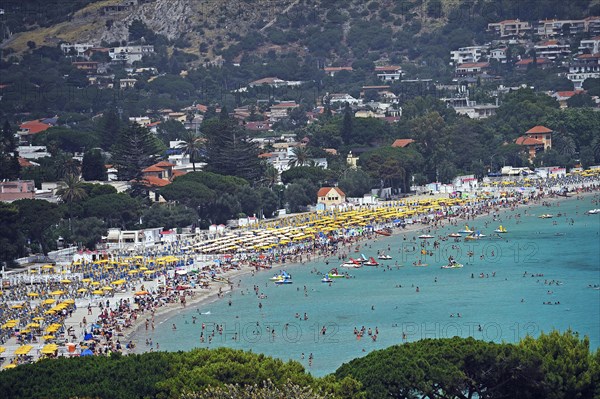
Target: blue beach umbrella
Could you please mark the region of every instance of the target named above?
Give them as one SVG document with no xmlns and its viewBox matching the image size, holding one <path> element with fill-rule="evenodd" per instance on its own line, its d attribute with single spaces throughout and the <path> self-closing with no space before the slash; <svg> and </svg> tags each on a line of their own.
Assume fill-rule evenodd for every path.
<svg viewBox="0 0 600 399">
<path fill-rule="evenodd" d="M 86 349 L 81 352 L 80 356 L 92 356 L 93 354 L 93 353 L 90 349 Z"/>
</svg>

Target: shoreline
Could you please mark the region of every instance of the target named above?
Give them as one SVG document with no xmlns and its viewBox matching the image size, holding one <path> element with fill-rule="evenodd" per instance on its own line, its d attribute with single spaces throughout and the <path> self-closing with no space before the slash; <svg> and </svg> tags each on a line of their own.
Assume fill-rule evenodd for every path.
<svg viewBox="0 0 600 399">
<path fill-rule="evenodd" d="M 394 228 L 390 237 L 380 237 L 376 234 L 362 235 L 355 240 L 343 244 L 339 250 L 350 252 L 354 246 L 368 244 L 381 238 L 398 238 L 404 235 L 424 231 L 434 234 L 438 230 L 452 225 L 459 227 L 461 221 L 470 224 L 474 221 L 485 217 L 489 217 L 493 214 L 501 215 L 516 209 L 526 209 L 537 206 L 548 206 L 544 204 L 554 204 L 566 200 L 578 200 L 590 196 L 599 195 L 598 191 L 587 191 L 564 197 L 554 195 L 533 200 L 523 203 L 518 201 L 510 202 L 505 206 L 491 207 L 485 212 L 474 215 L 470 218 L 465 218 L 464 216 L 450 217 L 440 219 L 443 223 L 439 226 L 418 223 L 408 225 L 404 228 Z M 155 312 L 155 319 L 159 324 L 164 323 L 186 310 L 188 306 L 204 307 L 209 304 L 224 299 L 225 294 L 235 291 L 235 284 L 233 289 L 224 290 L 222 298 L 218 296 L 218 291 L 213 290 L 205 296 L 191 299 L 186 307 L 167 305 Z M 141 342 L 145 339 L 143 330 L 144 320 L 138 320 L 131 330 L 125 334 L 126 341 L 132 340 L 137 343 Z M 300 267 L 305 265 L 304 261 L 284 262 L 274 263 L 272 268 L 267 270 L 278 269 L 284 267 Z M 306 260 L 312 262 L 320 259 L 335 258 L 336 254 L 320 254 L 316 253 Z M 245 265 L 246 269 L 242 269 L 228 277 L 241 277 L 251 274 L 255 270 Z M 142 353 L 152 351 L 153 349 L 147 350 L 134 350 L 133 353 Z M 333 265 L 328 265 L 332 267 L 340 267 Z"/>
<path fill-rule="evenodd" d="M 66 341 L 77 342 L 86 345 L 78 337 L 88 331 L 92 324 L 99 323 L 103 303 L 110 301 L 113 306 L 121 301 L 128 302 L 134 317 L 129 317 L 130 324 L 111 330 L 111 337 L 121 342 L 123 354 L 136 354 L 154 350 L 153 346 L 148 347 L 143 345 L 149 330 L 144 330 L 144 325 L 151 317 L 156 324 L 163 324 L 191 306 L 197 308 L 204 307 L 221 299 L 236 289 L 237 280 L 245 276 L 263 271 L 260 267 L 256 269 L 251 263 L 243 262 L 236 268 L 225 270 L 217 275 L 220 280 L 213 280 L 207 288 L 194 287 L 193 296 L 185 295 L 187 303 L 185 307 L 171 294 L 171 301 L 163 301 L 167 297 L 156 296 L 156 302 L 162 302 L 161 306 L 143 308 L 133 304 L 136 290 L 141 285 L 157 293 L 159 286 L 158 280 L 145 281 L 141 279 L 132 280 L 124 291 L 115 292 L 109 297 L 79 299 L 73 313 L 63 321 Z M 590 188 L 586 191 L 575 192 L 567 198 L 546 192 L 539 192 L 537 196 L 520 197 L 477 199 L 476 203 L 462 204 L 455 214 L 431 218 L 432 212 L 419 214 L 414 217 L 415 223 L 406 224 L 404 229 L 389 220 L 371 223 L 377 226 L 373 230 L 388 226 L 393 228 L 390 237 L 380 236 L 372 231 L 340 240 L 334 251 L 329 247 L 310 246 L 310 250 L 302 249 L 295 253 L 288 253 L 280 258 L 269 259 L 271 268 L 275 270 L 282 268 L 303 266 L 307 262 L 325 259 L 332 261 L 330 267 L 339 267 L 337 261 L 342 262 L 353 253 L 356 246 L 363 246 L 381 239 L 389 238 L 402 240 L 401 236 L 423 231 L 435 233 L 439 229 L 446 228 L 452 225 L 458 227 L 465 222 L 469 224 L 478 219 L 495 214 L 499 215 L 511 210 L 556 203 L 562 200 L 572 200 L 599 195 L 598 187 Z M 73 352 L 67 352 L 67 347 L 61 346 L 57 353 L 58 356 L 70 356 Z M 40 350 L 43 345 L 41 341 L 33 344 L 37 350 L 34 360 L 41 356 Z M 8 354 L 20 345 L 16 342 L 6 345 Z M 434 201 L 447 197 L 420 196 L 421 199 L 430 199 Z M 125 344 L 131 340 L 135 347 L 125 349 Z M 93 314 L 86 309 L 88 304 L 93 304 Z M 99 352 L 104 353 L 102 346 L 98 340 Z M 75 333 L 66 334 L 68 329 L 74 329 Z M 419 197 L 413 197 L 414 202 L 418 201 Z M 86 316 L 90 319 L 86 324 Z"/>
</svg>

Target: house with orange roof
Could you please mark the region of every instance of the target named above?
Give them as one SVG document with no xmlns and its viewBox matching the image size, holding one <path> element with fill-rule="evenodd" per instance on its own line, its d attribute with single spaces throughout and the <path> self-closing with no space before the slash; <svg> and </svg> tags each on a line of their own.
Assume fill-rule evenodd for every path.
<svg viewBox="0 0 600 399">
<path fill-rule="evenodd" d="M 553 131 L 545 126 L 537 125 L 525 132 L 525 135 L 519 137 L 514 141 L 518 145 L 525 146 L 530 160 L 533 160 L 536 156 L 539 153 L 552 148 L 552 135 Z"/>
<path fill-rule="evenodd" d="M 559 102 L 560 106 L 560 108 L 566 108 L 568 107 L 567 102 L 570 98 L 578 94 L 582 94 L 586 92 L 585 90 L 571 90 L 567 91 L 557 91 L 549 95 L 554 98 Z"/>
<path fill-rule="evenodd" d="M 152 201 L 159 202 L 165 202 L 165 199 L 158 194 L 158 189 L 159 189 L 171 183 L 174 177 L 185 174 L 185 172 L 174 170 L 175 164 L 165 161 L 161 161 L 142 170 L 143 176 L 143 184 L 148 188 L 148 195 Z"/>
<path fill-rule="evenodd" d="M 352 72 L 354 68 L 350 67 L 325 67 L 324 70 L 328 75 L 332 77 L 336 75 L 335 74 L 339 72 L 344 71 Z"/>
<path fill-rule="evenodd" d="M 415 140 L 411 139 L 396 139 L 392 144 L 391 146 L 395 148 L 405 148 L 409 145 L 415 142 Z"/>
<path fill-rule="evenodd" d="M 521 71 L 526 71 L 529 66 L 534 64 L 534 59 L 532 58 L 523 58 L 515 63 L 515 69 Z M 552 61 L 546 58 L 536 58 L 535 61 L 535 65 L 539 68 L 544 69 L 552 65 Z"/>
<path fill-rule="evenodd" d="M 334 207 L 346 203 L 346 196 L 344 192 L 338 187 L 323 187 L 318 190 L 317 195 L 317 205 L 321 204 L 326 208 Z"/>
<path fill-rule="evenodd" d="M 52 124 L 43 122 L 42 123 L 43 119 L 39 119 L 37 120 L 27 121 L 20 124 L 20 130 L 16 133 L 19 135 L 20 143 L 25 144 L 29 144 L 33 136 L 46 130 L 53 126 Z"/>
<path fill-rule="evenodd" d="M 538 44 L 534 46 L 536 52 L 536 56 L 542 58 L 546 58 L 552 60 L 554 60 L 562 56 L 567 56 L 571 53 L 569 44 L 563 43 L 557 40 L 548 40 L 542 43 Z"/>
</svg>

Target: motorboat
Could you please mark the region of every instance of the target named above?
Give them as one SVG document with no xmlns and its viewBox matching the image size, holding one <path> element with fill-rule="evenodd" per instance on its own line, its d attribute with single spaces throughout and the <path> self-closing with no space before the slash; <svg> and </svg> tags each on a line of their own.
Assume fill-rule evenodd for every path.
<svg viewBox="0 0 600 399">
<path fill-rule="evenodd" d="M 380 264 L 372 257 L 370 257 L 368 261 L 363 263 L 364 266 L 377 266 Z"/>
<path fill-rule="evenodd" d="M 391 260 L 392 258 L 391 256 L 384 253 L 382 253 L 378 255 L 378 259 L 381 260 Z"/>
<path fill-rule="evenodd" d="M 427 263 L 423 263 L 420 261 L 416 262 L 413 262 L 413 266 L 418 267 L 427 267 L 428 265 Z"/>
<path fill-rule="evenodd" d="M 472 240 L 477 240 L 481 238 L 486 237 L 486 235 L 482 234 L 478 231 L 473 233 L 472 233 L 465 237 L 465 241 Z"/>
<path fill-rule="evenodd" d="M 328 276 L 330 275 L 327 275 L 321 279 L 321 282 L 324 283 L 332 283 L 333 281 L 331 277 Z"/>
<path fill-rule="evenodd" d="M 501 233 L 499 234 L 506 233 L 507 233 L 507 230 L 501 225 L 495 230 L 493 231 L 496 233 Z"/>
<path fill-rule="evenodd" d="M 555 217 L 551 214 L 543 214 L 539 216 L 539 218 L 546 219 L 552 218 Z"/>
<path fill-rule="evenodd" d="M 453 261 L 449 263 L 449 264 L 441 266 L 442 269 L 451 269 L 462 268 L 463 266 L 464 265 L 457 262 Z"/>
<path fill-rule="evenodd" d="M 434 238 L 434 236 L 426 234 L 424 234 L 417 237 L 420 239 L 430 239 Z"/>
<path fill-rule="evenodd" d="M 460 238 L 461 236 L 461 234 L 457 233 L 451 233 L 447 236 L 453 238 Z"/>
<path fill-rule="evenodd" d="M 339 274 L 337 268 L 333 268 L 324 276 L 327 278 L 333 279 L 338 278 L 344 278 L 347 276 L 344 274 Z"/>
<path fill-rule="evenodd" d="M 386 236 L 390 236 L 392 234 L 392 230 L 389 228 L 382 228 L 384 229 L 375 230 L 375 233 L 381 235 Z"/>
<path fill-rule="evenodd" d="M 591 214 L 589 215 L 596 214 L 600 214 L 600 208 L 596 208 L 598 209 L 593 209 L 588 211 L 587 214 Z"/>
<path fill-rule="evenodd" d="M 283 279 L 276 281 L 275 280 L 275 284 L 279 285 L 284 284 L 291 284 L 294 282 L 290 279 L 284 278 Z"/>
<path fill-rule="evenodd" d="M 340 267 L 349 268 L 358 268 L 362 267 L 363 263 L 363 262 L 357 260 L 352 258 L 349 258 L 351 259 L 341 264 Z"/>
</svg>

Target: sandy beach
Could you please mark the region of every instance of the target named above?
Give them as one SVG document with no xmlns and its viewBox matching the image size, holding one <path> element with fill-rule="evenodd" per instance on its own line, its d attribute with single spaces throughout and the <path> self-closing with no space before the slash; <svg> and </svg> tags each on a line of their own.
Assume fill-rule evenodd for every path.
<svg viewBox="0 0 600 399">
<path fill-rule="evenodd" d="M 77 352 L 89 345 L 83 341 L 85 335 L 91 332 L 93 325 L 98 322 L 100 316 L 108 318 L 114 323 L 121 323 L 119 309 L 127 316 L 129 321 L 115 331 L 110 330 L 110 337 L 101 341 L 97 339 L 97 353 L 108 353 L 113 350 L 119 350 L 125 353 L 134 353 L 144 351 L 145 331 L 154 325 L 163 322 L 186 308 L 203 306 L 219 299 L 235 288 L 239 279 L 247 274 L 265 271 L 244 262 L 236 268 L 223 272 L 205 288 L 195 287 L 184 290 L 185 305 L 180 302 L 181 295 L 169 295 L 170 301 L 156 301 L 152 304 L 146 304 L 145 310 L 138 304 L 137 308 L 133 304 L 140 299 L 135 294 L 143 290 L 147 291 L 152 295 L 158 295 L 161 288 L 158 279 L 148 280 L 133 280 L 121 290 L 115 290 L 114 294 L 107 298 L 79 299 L 75 301 L 75 307 L 63 323 L 66 337 L 64 341 L 78 344 Z M 440 218 L 436 220 L 425 219 L 426 223 L 414 223 L 401 226 L 388 224 L 395 236 L 422 230 L 434 235 L 437 229 L 451 222 L 459 225 L 495 211 L 501 212 L 503 208 L 490 200 L 488 204 L 481 202 L 475 207 L 464 207 L 461 212 L 448 218 Z M 377 239 L 379 235 L 371 233 L 362 234 L 347 240 L 340 245 L 337 252 L 329 253 L 318 250 L 306 251 L 295 257 L 288 257 L 286 265 L 301 263 L 305 260 L 312 260 L 322 257 L 344 259 L 352 252 L 352 247 Z M 510 198 L 503 202 L 507 210 L 516 207 L 520 207 L 552 201 L 559 201 L 565 198 L 552 195 L 535 197 L 527 201 L 520 201 Z M 5 350 L 4 356 L 9 357 L 21 344 L 13 336 L 3 346 Z M 30 354 L 29 361 L 34 361 L 40 357 L 43 344 L 36 342 Z M 437 200 L 449 197 L 446 195 L 410 197 L 410 201 L 429 200 Z M 59 345 L 56 356 L 66 356 L 72 354 L 66 346 Z M 274 269 L 282 267 L 283 263 L 278 263 L 275 258 L 271 264 Z M 591 195 L 595 192 L 585 192 L 577 195 Z M 116 306 L 115 310 L 114 315 L 112 308 Z"/>
</svg>

